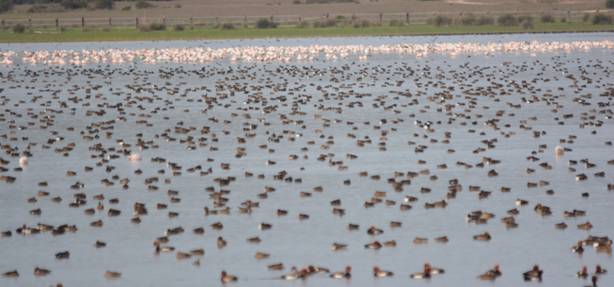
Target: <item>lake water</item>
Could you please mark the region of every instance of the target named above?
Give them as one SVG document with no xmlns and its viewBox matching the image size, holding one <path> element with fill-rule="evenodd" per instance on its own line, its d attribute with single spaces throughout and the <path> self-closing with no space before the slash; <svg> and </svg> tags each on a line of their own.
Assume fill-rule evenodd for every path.
<svg viewBox="0 0 614 287">
<path fill-rule="evenodd" d="M 522 274 L 537 263 L 544 271 L 542 286 L 585 286 L 591 283 L 574 275 L 586 264 L 591 274 L 597 263 L 614 273 L 612 255 L 587 246 L 582 256 L 572 252 L 570 247 L 591 235 L 613 237 L 614 192 L 608 190 L 614 175 L 614 128 L 612 107 L 614 95 L 614 52 L 608 48 L 564 53 L 506 53 L 446 56 L 374 55 L 363 61 L 354 58 L 288 62 L 214 62 L 207 64 L 143 64 L 65 66 L 16 64 L 0 66 L 1 138 L 4 176 L 16 177 L 15 183 L 0 182 L 0 231 L 12 231 L 12 236 L 0 238 L 0 272 L 18 270 L 19 278 L 0 278 L 0 286 L 47 286 L 61 282 L 66 286 L 218 286 L 222 269 L 239 277 L 238 286 L 524 286 Z M 341 38 L 315 39 L 39 44 L 0 44 L 0 51 L 166 48 L 381 44 L 531 41 L 614 41 L 614 33 L 474 36 Z M 293 266 L 301 268 L 309 265 L 324 266 L 336 272 L 351 264 L 352 280 L 333 280 L 323 273 L 292 282 L 277 280 Z M 181 226 L 186 232 L 170 236 L 167 244 L 183 252 L 202 247 L 206 255 L 178 261 L 174 252 L 155 255 L 153 242 L 168 229 Z M 33 228 L 39 223 L 77 225 L 78 231 L 54 236 L 49 232 L 27 235 L 15 233 L 23 224 Z M 225 190 L 230 215 L 205 215 L 204 208 L 216 209 L 209 188 Z M 408 275 L 421 270 L 425 261 L 447 272 L 427 280 L 411 280 Z M 495 217 L 485 224 L 468 223 L 465 216 L 476 209 L 493 213 Z M 477 279 L 490 268 L 499 263 L 503 273 L 494 283 Z M 146 204 L 148 212 L 137 225 L 131 221 L 135 201 Z M 500 219 L 515 207 L 517 228 L 507 229 Z M 371 269 L 377 265 L 396 274 L 389 278 L 373 278 Z M 396 240 L 396 247 L 364 249 L 365 243 Z M 447 198 L 449 182 L 455 178 L 462 187 L 455 198 Z M 245 200 L 260 202 L 249 214 L 240 213 L 239 208 Z M 365 208 L 376 191 L 385 191 L 384 202 Z M 533 211 L 537 203 L 551 207 L 552 215 L 542 216 Z M 599 275 L 599 286 L 614 286 L 613 274 Z M 69 207 L 76 193 L 84 193 L 87 202 L 77 207 Z M 399 209 L 406 195 L 417 197 L 410 210 Z M 486 231 L 493 237 L 489 242 L 475 241 L 472 236 Z M 424 204 L 445 199 L 447 207 L 426 209 Z M 35 277 L 33 271 L 36 266 L 52 270 L 48 276 Z M 570 218 L 563 213 L 574 209 L 587 211 L 585 216 Z M 104 276 L 106 270 L 121 272 L 121 279 L 109 280 Z M 469 186 L 493 193 L 481 200 Z M 284 271 L 268 271 L 267 265 L 283 262 Z M 348 244 L 345 251 L 331 251 L 333 242 Z M 89 216 L 83 210 L 97 207 L 99 200 L 105 207 Z M 384 230 L 375 237 L 366 233 L 371 225 Z M 19 171 L 19 158 L 28 152 L 28 164 Z M 411 179 L 397 192 L 390 183 Z M 68 260 L 55 259 L 56 252 L 70 251 Z M 235 177 L 229 185 L 220 187 L 218 178 Z M 253 257 L 258 250 L 271 255 L 260 261 Z M 225 249 L 215 246 L 219 235 L 227 241 Z M 294 180 L 275 180 L 281 170 Z M 576 227 L 588 221 L 594 226 L 588 231 Z M 429 238 L 426 244 L 413 244 L 415 237 Z M 348 231 L 348 223 L 360 224 L 359 231 Z M 192 233 L 195 227 L 205 227 L 204 236 Z M 569 149 L 556 158 L 556 145 Z M 128 154 L 140 154 L 141 161 L 129 161 Z M 264 199 L 258 196 L 269 187 L 275 188 Z M 109 217 L 109 208 L 122 211 L 119 216 Z M 345 209 L 343 217 L 332 213 L 335 207 Z M 569 225 L 564 231 L 554 228 L 560 221 Z M 258 229 L 262 222 L 273 224 L 270 230 Z M 223 230 L 214 230 L 210 224 L 223 222 Z M 526 206 L 515 206 L 517 198 L 529 201 Z M 89 223 L 101 219 L 104 227 L 92 227 Z M 485 157 L 500 161 L 480 166 Z M 434 239 L 446 235 L 450 242 L 443 244 Z M 96 240 L 107 242 L 105 248 L 95 248 Z M 256 244 L 246 240 L 257 235 L 262 241 Z M 177 199 L 173 202 L 168 190 L 178 191 Z M 402 227 L 391 228 L 390 221 L 402 222 Z M 277 209 L 288 210 L 287 216 L 277 216 Z M 121 179 L 129 179 L 128 189 L 122 188 Z M 577 174 L 585 174 L 588 180 L 576 181 Z M 42 214 L 33 216 L 29 211 L 39 208 Z M 83 185 L 78 191 L 70 187 L 77 182 Z M 168 209 L 156 209 L 158 203 L 167 205 Z M 309 219 L 299 220 L 300 213 L 309 215 Z M 340 198 L 341 206 L 330 204 Z M 103 193 L 104 201 L 93 198 Z M 494 169 L 499 176 L 487 176 Z M 430 122 L 430 129 L 420 125 Z"/>
</svg>

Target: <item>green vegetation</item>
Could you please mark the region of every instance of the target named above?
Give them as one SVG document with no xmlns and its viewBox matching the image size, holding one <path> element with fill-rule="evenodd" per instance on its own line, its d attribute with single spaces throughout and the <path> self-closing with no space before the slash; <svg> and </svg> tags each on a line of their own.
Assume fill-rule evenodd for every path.
<svg viewBox="0 0 614 287">
<path fill-rule="evenodd" d="M 256 26 L 258 29 L 262 29 L 277 28 L 278 24 L 267 18 L 262 18 L 257 21 Z"/>
<path fill-rule="evenodd" d="M 114 1 L 112 0 L 94 0 L 94 7 L 98 9 L 113 9 L 114 5 Z"/>
<path fill-rule="evenodd" d="M 25 32 L 26 30 L 26 29 L 25 25 L 21 24 L 17 24 L 12 27 L 12 31 L 17 34 L 21 34 Z"/>
<path fill-rule="evenodd" d="M 51 12 L 62 11 L 60 9 L 71 10 L 88 8 L 99 9 L 113 9 L 114 5 L 114 0 L 0 0 L 0 13 L 8 12 L 13 9 L 15 5 L 27 4 L 34 5 L 28 9 L 28 12 L 33 12 L 37 13 L 44 12 Z M 144 5 L 150 5 L 152 4 L 146 3 Z M 54 5 L 48 5 L 50 4 L 56 4 Z"/>
<path fill-rule="evenodd" d="M 540 17 L 541 22 L 546 23 L 552 23 L 556 22 L 554 17 L 551 15 L 549 14 L 545 14 L 541 16 L 541 19 Z"/>
<path fill-rule="evenodd" d="M 321 4 L 338 3 L 351 3 L 356 1 L 354 0 L 305 0 L 305 4 Z M 299 3 L 300 5 L 300 0 Z"/>
<path fill-rule="evenodd" d="M 13 6 L 13 4 L 12 0 L 0 0 L 0 13 L 2 13 L 7 12 L 11 10 Z"/>
<path fill-rule="evenodd" d="M 503 26 L 517 26 L 519 22 L 518 23 L 518 19 L 513 15 L 509 14 L 504 14 L 497 19 L 497 24 Z"/>
<path fill-rule="evenodd" d="M 222 24 L 220 28 L 223 30 L 232 30 L 236 28 L 234 24 L 230 23 L 226 23 Z"/>
<path fill-rule="evenodd" d="M 593 16 L 592 22 L 593 24 L 598 25 L 603 25 L 612 24 L 613 22 L 613 20 L 612 16 L 607 15 L 603 14 L 597 14 Z"/>
<path fill-rule="evenodd" d="M 412 35 L 461 34 L 517 33 L 524 33 L 528 31 L 519 26 L 480 25 L 468 26 L 454 25 L 441 27 L 425 24 L 414 24 L 402 26 L 376 25 L 366 22 L 363 27 L 362 21 L 354 24 L 362 27 L 356 28 L 351 25 L 320 28 L 289 26 L 280 26 L 275 29 L 265 29 L 238 27 L 231 29 L 199 28 L 179 30 L 166 28 L 159 30 L 150 29 L 145 32 L 132 28 L 125 28 L 97 29 L 89 28 L 85 31 L 79 28 L 68 28 L 63 31 L 51 30 L 25 31 L 21 34 L 8 30 L 0 30 L 0 42 L 61 42 L 92 41 L 126 41 L 149 40 L 177 40 L 254 38 L 320 37 L 351 36 L 389 36 Z M 544 23 L 538 22 L 527 32 L 580 32 L 603 31 L 614 31 L 614 24 L 594 25 L 590 23 Z"/>
<path fill-rule="evenodd" d="M 142 32 L 161 31 L 165 31 L 166 29 L 166 25 L 162 23 L 150 23 L 152 24 L 140 26 L 139 29 Z"/>
<path fill-rule="evenodd" d="M 614 0 L 606 0 L 606 7 L 609 9 L 614 9 Z"/>
<path fill-rule="evenodd" d="M 452 18 L 445 16 L 443 16 L 439 15 L 433 18 L 434 19 L 429 20 L 429 24 L 432 24 L 439 27 L 442 26 L 449 26 L 453 23 Z"/>
<path fill-rule="evenodd" d="M 61 3 L 62 7 L 68 10 L 71 10 L 85 8 L 88 6 L 88 2 L 84 0 L 62 0 Z"/>
<path fill-rule="evenodd" d="M 143 9 L 155 7 L 156 6 L 148 2 L 143 0 L 140 0 L 135 3 L 135 7 L 138 9 Z"/>
</svg>

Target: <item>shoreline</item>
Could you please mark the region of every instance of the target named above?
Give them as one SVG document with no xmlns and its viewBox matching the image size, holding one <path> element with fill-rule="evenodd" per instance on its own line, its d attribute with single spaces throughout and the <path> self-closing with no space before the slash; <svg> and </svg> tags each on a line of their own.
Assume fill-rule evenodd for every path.
<svg viewBox="0 0 614 287">
<path fill-rule="evenodd" d="M 174 40 L 197 40 L 267 39 L 302 38 L 372 37 L 415 36 L 449 36 L 482 35 L 525 34 L 592 33 L 603 33 L 614 32 L 614 24 L 602 25 L 595 25 L 588 23 L 537 23 L 533 29 L 525 29 L 518 27 L 510 27 L 493 25 L 473 26 L 445 26 L 439 27 L 427 24 L 415 24 L 403 26 L 378 26 L 363 28 L 345 27 L 311 28 L 304 28 L 285 26 L 270 29 L 240 28 L 229 30 L 210 28 L 203 28 L 181 31 L 170 30 L 145 32 L 132 28 L 120 28 L 109 30 L 90 30 L 72 29 L 64 31 L 37 31 L 18 34 L 11 31 L 0 31 L 0 44 L 21 43 L 64 43 L 87 42 L 173 41 Z"/>
</svg>

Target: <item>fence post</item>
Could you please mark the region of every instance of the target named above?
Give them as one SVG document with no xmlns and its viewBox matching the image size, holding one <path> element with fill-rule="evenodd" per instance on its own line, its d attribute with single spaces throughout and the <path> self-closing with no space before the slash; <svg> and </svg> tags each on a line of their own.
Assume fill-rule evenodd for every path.
<svg viewBox="0 0 614 287">
<path fill-rule="evenodd" d="M 81 20 L 81 26 L 83 30 L 85 27 L 85 17 L 82 17 Z"/>
<path fill-rule="evenodd" d="M 326 13 L 326 19 L 329 19 L 329 13 Z"/>
<path fill-rule="evenodd" d="M 355 24 L 356 16 L 354 12 L 351 17 L 351 24 L 354 25 Z"/>
<path fill-rule="evenodd" d="M 28 20 L 28 27 L 31 31 L 32 27 L 32 20 L 30 17 Z"/>
<path fill-rule="evenodd" d="M 55 24 L 56 30 L 60 31 L 58 30 L 60 30 L 59 23 L 59 18 L 56 18 L 55 20 Z"/>
<path fill-rule="evenodd" d="M 382 25 L 383 21 L 383 13 L 379 13 L 379 24 Z"/>
<path fill-rule="evenodd" d="M 138 30 L 139 27 L 139 19 L 137 16 L 135 19 L 135 25 Z"/>
<path fill-rule="evenodd" d="M 243 25 L 244 27 L 248 27 L 247 16 L 244 16 L 244 22 L 243 20 L 244 24 Z"/>
<path fill-rule="evenodd" d="M 301 16 L 298 16 L 298 21 L 300 26 L 301 25 L 302 27 L 302 21 L 303 23 L 302 18 Z"/>
<path fill-rule="evenodd" d="M 194 28 L 194 23 L 193 25 L 194 21 L 193 23 L 193 17 L 190 17 L 189 22 L 190 20 L 190 29 L 193 30 Z"/>
<path fill-rule="evenodd" d="M 109 17 L 108 21 L 109 27 L 112 27 L 112 17 Z"/>
<path fill-rule="evenodd" d="M 162 19 L 162 24 L 165 25 L 166 25 L 166 19 L 164 16 Z"/>
<path fill-rule="evenodd" d="M 4 31 L 5 28 L 5 21 L 3 18 L 1 21 L 1 26 Z"/>
<path fill-rule="evenodd" d="M 406 23 L 409 24 L 410 24 L 410 19 L 409 12 L 406 12 Z"/>
<path fill-rule="evenodd" d="M 570 22 L 571 18 L 570 20 L 570 10 L 568 10 L 567 13 L 567 22 Z"/>
</svg>

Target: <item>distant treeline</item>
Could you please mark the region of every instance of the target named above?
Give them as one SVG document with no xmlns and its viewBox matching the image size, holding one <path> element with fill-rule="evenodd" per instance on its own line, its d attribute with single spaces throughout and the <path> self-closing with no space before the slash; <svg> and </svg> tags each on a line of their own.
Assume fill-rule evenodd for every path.
<svg viewBox="0 0 614 287">
<path fill-rule="evenodd" d="M 0 0 L 0 13 L 9 11 L 16 5 L 22 5 L 24 4 L 33 5 L 39 8 L 38 10 L 45 11 L 40 7 L 49 4 L 56 4 L 67 10 L 82 9 L 82 8 L 105 9 L 113 9 L 115 0 Z M 122 0 L 126 2 L 139 2 L 140 4 L 138 8 L 143 8 L 152 7 L 152 5 L 148 5 L 145 0 Z M 152 2 L 171 1 L 173 0 L 148 0 Z M 35 12 L 38 9 L 34 9 Z"/>
</svg>

